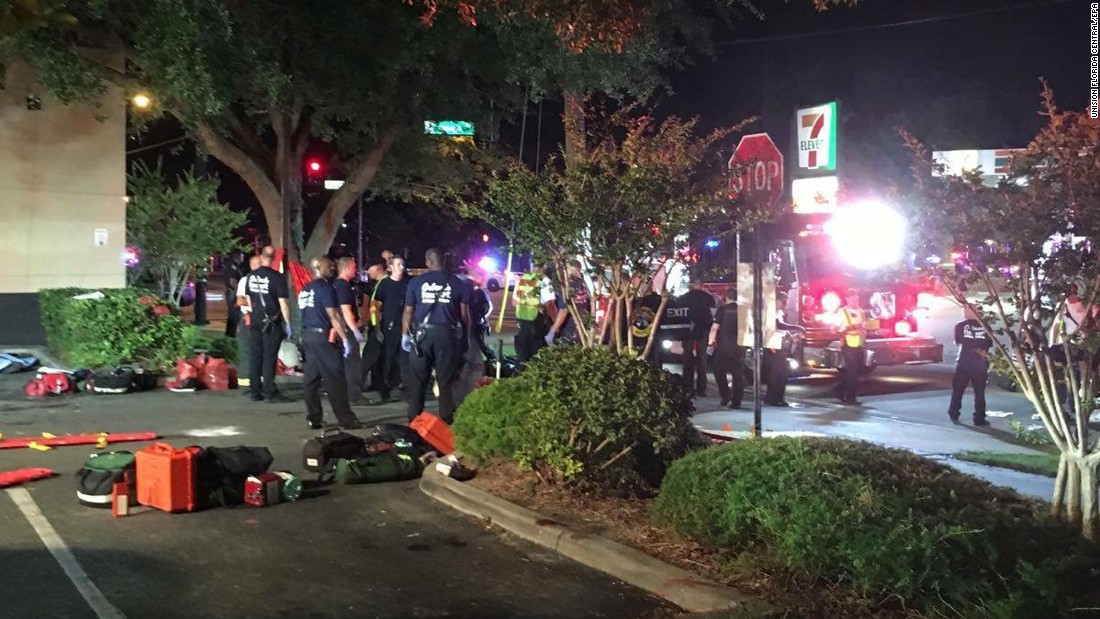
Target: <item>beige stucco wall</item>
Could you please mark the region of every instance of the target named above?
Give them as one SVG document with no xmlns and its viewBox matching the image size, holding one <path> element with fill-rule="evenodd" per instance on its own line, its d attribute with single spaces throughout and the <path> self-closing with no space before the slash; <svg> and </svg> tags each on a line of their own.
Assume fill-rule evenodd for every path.
<svg viewBox="0 0 1100 619">
<path fill-rule="evenodd" d="M 125 96 L 115 87 L 105 95 L 102 108 L 85 105 L 61 105 L 33 82 L 32 75 L 25 67 L 9 66 L 0 93 L 0 293 L 35 292 L 39 289 L 68 286 L 93 287 L 124 287 L 125 269 L 122 259 L 125 243 Z M 27 96 L 33 94 L 42 97 L 41 111 L 27 110 Z M 96 246 L 96 230 L 107 231 L 107 243 Z"/>
</svg>

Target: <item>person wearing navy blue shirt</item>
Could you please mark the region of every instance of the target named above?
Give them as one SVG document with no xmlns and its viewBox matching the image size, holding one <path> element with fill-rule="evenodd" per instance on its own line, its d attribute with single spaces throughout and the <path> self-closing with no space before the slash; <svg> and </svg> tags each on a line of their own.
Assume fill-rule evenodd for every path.
<svg viewBox="0 0 1100 619">
<path fill-rule="evenodd" d="M 250 359 L 249 364 L 251 400 L 273 403 L 290 402 L 288 398 L 278 393 L 274 380 L 279 349 L 283 339 L 289 339 L 292 333 L 288 301 L 289 293 L 286 277 L 272 268 L 275 252 L 274 246 L 265 246 L 261 251 L 259 268 L 248 275 L 247 294 L 252 309 L 249 348 Z"/>
<path fill-rule="evenodd" d="M 402 321 L 402 349 L 409 353 L 410 383 L 407 390 L 407 413 L 410 420 L 423 411 L 431 375 L 434 370 L 439 389 L 439 417 L 449 424 L 453 421 L 454 407 L 453 383 L 464 351 L 463 343 L 469 332 L 469 305 L 465 294 L 466 286 L 455 276 L 443 270 L 443 253 L 435 247 L 426 252 L 425 260 L 429 271 L 414 278 L 409 282 Z"/>
<path fill-rule="evenodd" d="M 338 311 L 350 336 L 351 347 L 349 355 L 345 358 L 343 363 L 348 400 L 353 405 L 361 404 L 362 397 L 362 365 L 361 346 L 364 338 L 362 329 L 355 281 L 358 277 L 358 270 L 354 257 L 342 257 L 337 262 L 337 275 L 332 281 L 338 307 Z"/>
<path fill-rule="evenodd" d="M 330 405 L 340 427 L 344 429 L 354 429 L 362 427 L 350 407 L 344 375 L 344 358 L 348 357 L 356 343 L 355 337 L 348 330 L 338 312 L 338 303 L 335 290 L 328 280 L 333 272 L 332 262 L 327 258 L 315 258 L 311 264 L 315 278 L 302 289 L 298 296 L 298 303 L 302 317 L 302 345 L 305 355 L 305 370 L 303 388 L 307 414 L 307 424 L 312 429 L 321 429 L 323 418 L 321 399 L 322 388 L 328 392 Z"/>
</svg>

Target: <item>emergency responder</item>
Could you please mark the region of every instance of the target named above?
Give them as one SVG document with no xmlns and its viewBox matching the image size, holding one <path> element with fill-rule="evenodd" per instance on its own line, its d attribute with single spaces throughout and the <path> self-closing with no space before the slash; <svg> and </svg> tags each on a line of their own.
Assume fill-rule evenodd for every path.
<svg viewBox="0 0 1100 619">
<path fill-rule="evenodd" d="M 557 314 L 544 339 L 547 345 L 557 342 L 567 344 L 574 344 L 579 342 L 580 336 L 578 332 L 577 319 L 583 320 L 591 314 L 591 298 L 583 277 L 582 266 L 578 260 L 571 260 L 567 262 L 566 281 L 567 289 L 560 291 L 555 291 L 555 299 L 557 310 Z M 574 310 L 580 313 L 579 317 L 574 316 Z"/>
<path fill-rule="evenodd" d="M 972 309 L 968 307 L 964 309 L 964 319 L 955 325 L 954 339 L 959 348 L 952 387 L 952 394 L 948 410 L 948 415 L 953 423 L 959 423 L 963 395 L 968 384 L 974 389 L 974 409 L 973 422 L 975 426 L 986 426 L 990 425 L 986 418 L 986 409 L 985 390 L 988 379 L 989 360 L 988 353 L 993 344 L 991 338 L 976 317 Z"/>
<path fill-rule="evenodd" d="M 839 398 L 842 403 L 853 405 L 859 405 L 857 398 L 858 385 L 864 364 L 865 350 L 864 346 L 866 335 L 862 311 L 860 307 L 860 300 L 856 291 L 849 291 L 844 304 L 840 309 L 841 351 L 841 363 L 839 389 Z"/>
<path fill-rule="evenodd" d="M 1063 371 L 1077 373 L 1084 358 L 1081 339 L 1077 334 L 1083 330 L 1090 333 L 1095 327 L 1099 308 L 1095 306 L 1090 307 L 1080 298 L 1077 283 L 1069 283 L 1065 300 L 1061 305 L 1051 326 L 1050 339 L 1050 356 L 1053 361 L 1063 367 Z M 1073 423 L 1071 416 L 1076 412 L 1078 398 L 1067 388 L 1065 380 L 1058 380 L 1056 388 L 1059 401 L 1063 402 L 1068 422 Z M 1067 354 L 1066 341 L 1076 342 L 1077 347 L 1071 349 L 1072 360 Z M 1077 381 L 1079 385 L 1082 377 L 1078 376 Z"/>
<path fill-rule="evenodd" d="M 426 252 L 425 261 L 429 271 L 412 279 L 407 290 L 402 321 L 402 349 L 410 353 L 410 383 L 407 390 L 407 414 L 410 420 L 422 412 L 433 369 L 439 386 L 439 417 L 449 424 L 454 416 L 453 383 L 461 356 L 465 351 L 464 344 L 470 329 L 468 300 L 461 297 L 464 286 L 459 279 L 443 270 L 443 254 L 438 248 L 431 248 Z"/>
<path fill-rule="evenodd" d="M 250 325 L 252 308 L 250 304 L 247 287 L 248 283 L 248 277 L 261 266 L 260 256 L 254 255 L 249 258 L 248 267 L 248 272 L 239 279 L 235 292 L 236 306 L 235 310 L 240 312 L 236 338 L 238 346 L 238 385 L 244 395 L 251 395 L 250 384 L 250 377 L 251 373 L 249 365 L 250 355 L 249 343 L 251 338 Z"/>
<path fill-rule="evenodd" d="M 349 402 L 343 362 L 349 358 L 357 344 L 355 337 L 346 326 L 346 319 L 341 316 L 337 309 L 339 302 L 333 285 L 329 283 L 333 270 L 332 263 L 327 257 L 313 259 L 311 266 L 315 279 L 304 286 L 297 298 L 302 317 L 302 344 L 305 355 L 305 367 L 303 387 L 308 427 L 312 429 L 321 429 L 323 418 L 321 399 L 322 388 L 328 392 L 330 405 L 341 429 L 356 429 L 362 426 L 351 410 Z"/>
<path fill-rule="evenodd" d="M 269 245 L 264 247 L 260 256 L 261 266 L 247 277 L 249 303 L 252 308 L 249 345 L 250 353 L 250 396 L 253 401 L 264 401 L 276 403 L 292 401 L 277 392 L 274 378 L 280 345 L 284 339 L 289 339 L 292 334 L 288 301 L 289 294 L 286 278 L 270 266 L 274 263 L 275 248 Z"/>
<path fill-rule="evenodd" d="M 738 344 L 738 316 L 737 289 L 732 285 L 726 293 L 726 303 L 717 308 L 710 334 L 708 348 L 714 350 L 712 368 L 720 399 L 720 406 L 728 406 L 733 409 L 741 408 L 744 389 L 744 370 L 745 348 Z"/>
<path fill-rule="evenodd" d="M 551 310 L 556 313 L 555 298 L 552 285 L 543 268 L 533 269 L 520 277 L 513 292 L 513 298 L 518 326 L 518 332 L 514 339 L 517 365 L 520 369 L 546 344 L 545 338 L 550 325 Z"/>
<path fill-rule="evenodd" d="M 240 315 L 236 307 L 236 290 L 245 273 L 244 253 L 239 250 L 235 250 L 229 254 L 224 267 L 225 289 L 225 298 L 227 306 L 227 316 L 225 336 L 229 338 L 236 338 Z"/>
<path fill-rule="evenodd" d="M 364 338 L 357 299 L 356 281 L 358 277 L 358 270 L 354 257 L 341 257 L 337 263 L 337 276 L 332 282 L 340 315 L 343 320 L 351 340 L 350 354 L 345 357 L 343 365 L 348 400 L 352 406 L 360 404 L 362 399 L 362 367 L 361 346 Z"/>
<path fill-rule="evenodd" d="M 382 338 L 380 369 L 378 381 L 379 400 L 372 401 L 371 404 L 381 404 L 389 401 L 393 390 L 402 382 L 402 378 L 407 369 L 408 356 L 401 348 L 401 339 L 402 329 L 401 322 L 409 281 L 406 275 L 406 267 L 404 258 L 400 256 L 391 256 L 389 263 L 389 275 L 378 283 L 371 298 L 374 318 Z"/>
<path fill-rule="evenodd" d="M 790 370 L 788 364 L 790 340 L 790 334 L 801 327 L 788 324 L 784 321 L 788 298 L 787 292 L 777 291 L 776 330 L 763 352 L 762 359 L 763 380 L 767 387 L 764 403 L 771 406 L 786 407 L 791 405 L 785 401 L 785 391 L 789 378 Z"/>
<path fill-rule="evenodd" d="M 708 381 L 707 374 L 707 360 L 706 347 L 713 320 L 713 312 L 716 305 L 714 297 L 702 289 L 702 273 L 694 273 L 691 279 L 690 290 L 678 299 L 678 305 L 687 309 L 687 317 L 691 324 L 687 332 L 687 338 L 681 341 L 683 352 L 683 381 L 685 387 L 691 389 L 694 381 L 694 394 L 705 398 Z"/>
</svg>

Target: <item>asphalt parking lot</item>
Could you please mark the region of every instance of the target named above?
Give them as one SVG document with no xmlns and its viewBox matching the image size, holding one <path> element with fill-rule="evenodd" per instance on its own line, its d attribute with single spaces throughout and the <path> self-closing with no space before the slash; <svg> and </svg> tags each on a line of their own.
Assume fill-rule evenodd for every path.
<svg viewBox="0 0 1100 619">
<path fill-rule="evenodd" d="M 315 488 L 299 501 L 262 508 L 243 506 L 172 515 L 143 507 L 127 518 L 114 519 L 108 511 L 81 506 L 76 500 L 74 473 L 94 448 L 73 445 L 42 452 L 29 449 L 0 450 L 0 470 L 49 466 L 58 476 L 6 490 L 0 504 L 0 617 L 102 618 L 107 617 L 303 617 L 451 618 L 664 617 L 673 612 L 666 604 L 645 593 L 449 510 L 421 494 L 415 482 Z M 94 431 L 153 431 L 175 446 L 265 445 L 275 455 L 274 469 L 302 473 L 299 448 L 311 433 L 305 426 L 301 404 L 260 404 L 248 402 L 236 392 L 179 394 L 163 391 L 113 396 L 78 395 L 31 401 L 20 394 L 25 375 L 0 376 L 0 430 L 6 438 Z M 356 410 L 365 421 L 396 421 L 404 415 L 399 404 Z M 112 448 L 136 451 L 147 443 L 125 443 Z"/>
</svg>

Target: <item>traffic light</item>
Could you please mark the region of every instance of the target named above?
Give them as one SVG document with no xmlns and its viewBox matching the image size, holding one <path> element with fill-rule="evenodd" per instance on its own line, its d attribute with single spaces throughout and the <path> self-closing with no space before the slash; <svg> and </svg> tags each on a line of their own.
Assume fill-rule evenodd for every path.
<svg viewBox="0 0 1100 619">
<path fill-rule="evenodd" d="M 314 158 L 308 160 L 306 167 L 308 172 L 312 175 L 317 175 L 322 171 L 323 167 L 322 162 L 318 159 Z"/>
</svg>

